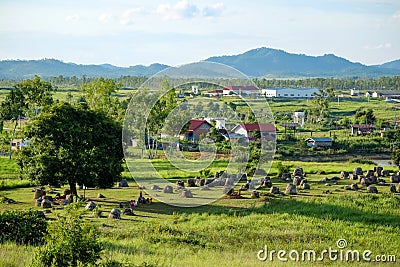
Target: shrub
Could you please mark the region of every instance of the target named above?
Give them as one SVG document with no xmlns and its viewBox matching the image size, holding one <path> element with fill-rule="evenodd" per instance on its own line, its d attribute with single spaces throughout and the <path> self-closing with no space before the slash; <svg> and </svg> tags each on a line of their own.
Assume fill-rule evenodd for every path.
<svg viewBox="0 0 400 267">
<path fill-rule="evenodd" d="M 98 239 L 97 229 L 88 222 L 85 222 L 81 217 L 82 214 L 78 212 L 78 205 L 72 204 L 68 207 L 66 217 L 59 217 L 58 220 L 49 227 L 49 234 L 45 238 L 46 244 L 38 249 L 31 266 L 39 267 L 44 266 L 60 267 L 79 266 L 87 266 L 91 264 L 95 264 L 100 258 L 100 252 L 102 251 L 102 247 Z"/>
<path fill-rule="evenodd" d="M 15 242 L 19 244 L 30 244 L 34 245 L 39 244 L 43 242 L 43 238 L 47 230 L 47 223 L 44 219 L 39 217 L 37 211 L 30 210 L 28 211 L 6 211 L 0 214 L 0 242 L 11 241 Z"/>
</svg>

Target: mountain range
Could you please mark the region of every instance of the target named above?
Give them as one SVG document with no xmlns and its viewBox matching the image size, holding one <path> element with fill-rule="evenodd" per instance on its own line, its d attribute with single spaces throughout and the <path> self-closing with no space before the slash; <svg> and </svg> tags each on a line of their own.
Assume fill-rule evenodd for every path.
<svg viewBox="0 0 400 267">
<path fill-rule="evenodd" d="M 379 65 L 368 66 L 360 63 L 356 63 L 332 54 L 326 54 L 322 56 L 310 56 L 302 54 L 295 54 L 275 49 L 262 47 L 248 51 L 242 54 L 226 56 L 217 56 L 206 59 L 203 61 L 215 62 L 227 65 L 234 68 L 251 77 L 265 77 L 269 78 L 288 77 L 371 77 L 400 75 L 400 59 Z M 157 63 L 147 66 L 139 65 L 128 67 L 119 67 L 108 64 L 94 65 L 84 65 L 72 63 L 66 63 L 62 61 L 54 59 L 43 59 L 41 60 L 4 60 L 0 61 L 0 78 L 5 79 L 24 79 L 29 78 L 36 74 L 43 78 L 56 77 L 60 75 L 67 77 L 75 76 L 80 77 L 84 75 L 88 77 L 99 77 L 116 78 L 122 76 L 151 76 L 162 70 L 169 68 L 169 66 Z"/>
</svg>

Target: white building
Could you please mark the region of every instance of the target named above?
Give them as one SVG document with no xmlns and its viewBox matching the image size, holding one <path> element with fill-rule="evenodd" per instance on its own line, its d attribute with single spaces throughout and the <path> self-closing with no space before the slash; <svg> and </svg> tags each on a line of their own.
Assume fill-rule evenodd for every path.
<svg viewBox="0 0 400 267">
<path fill-rule="evenodd" d="M 303 112 L 294 112 L 293 117 L 293 122 L 299 124 L 302 129 L 304 126 L 305 113 Z"/>
<path fill-rule="evenodd" d="M 262 94 L 270 98 L 312 98 L 314 93 L 318 93 L 318 89 L 316 88 L 268 88 L 266 89 L 262 89 Z"/>
<path fill-rule="evenodd" d="M 355 89 L 351 89 L 350 91 L 350 95 L 353 96 L 358 96 L 360 94 L 359 90 Z"/>
</svg>

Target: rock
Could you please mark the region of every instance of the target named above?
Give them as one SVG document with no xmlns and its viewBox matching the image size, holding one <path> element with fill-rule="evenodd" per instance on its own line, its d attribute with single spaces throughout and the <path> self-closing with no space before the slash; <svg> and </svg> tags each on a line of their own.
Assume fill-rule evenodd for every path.
<svg viewBox="0 0 400 267">
<path fill-rule="evenodd" d="M 38 188 L 35 188 L 34 191 L 34 199 L 40 199 L 38 198 L 42 197 L 46 195 L 46 191 Z"/>
<path fill-rule="evenodd" d="M 272 186 L 269 192 L 273 194 L 279 194 L 280 193 L 279 189 L 280 188 L 276 186 Z"/>
<path fill-rule="evenodd" d="M 248 189 L 253 190 L 255 189 L 255 186 L 253 181 L 251 179 L 249 182 L 248 180 L 248 185 L 249 185 Z"/>
<path fill-rule="evenodd" d="M 51 208 L 52 206 L 52 202 L 47 199 L 43 199 L 41 203 L 41 207 L 44 208 Z"/>
<path fill-rule="evenodd" d="M 289 173 L 282 173 L 282 179 L 286 181 L 291 180 L 291 174 Z"/>
<path fill-rule="evenodd" d="M 358 175 L 354 174 L 350 174 L 350 179 L 353 180 L 357 180 L 358 179 Z"/>
<path fill-rule="evenodd" d="M 196 186 L 200 187 L 205 185 L 205 179 L 197 178 L 196 181 Z"/>
<path fill-rule="evenodd" d="M 292 184 L 288 184 L 285 191 L 286 194 L 297 194 L 296 185 Z"/>
<path fill-rule="evenodd" d="M 309 182 L 305 179 L 302 179 L 300 183 L 300 187 L 301 186 L 306 183 L 307 183 Z"/>
<path fill-rule="evenodd" d="M 266 171 L 263 169 L 256 169 L 255 171 L 255 175 L 259 175 L 263 176 L 267 175 Z"/>
<path fill-rule="evenodd" d="M 251 198 L 259 198 L 260 196 L 259 192 L 257 191 L 252 191 L 251 194 Z"/>
<path fill-rule="evenodd" d="M 232 186 L 230 187 L 234 186 L 234 178 L 230 177 L 231 178 L 227 178 L 225 181 L 224 186 Z"/>
<path fill-rule="evenodd" d="M 181 194 L 182 197 L 187 198 L 193 198 L 193 196 L 190 190 L 186 189 L 187 190 L 183 190 Z"/>
<path fill-rule="evenodd" d="M 391 177 L 390 175 L 390 183 L 399 183 L 400 181 L 400 176 L 396 175 L 392 175 Z"/>
<path fill-rule="evenodd" d="M 296 176 L 303 177 L 303 169 L 299 167 L 297 168 L 293 171 L 293 175 L 294 177 Z"/>
<path fill-rule="evenodd" d="M 63 193 L 64 196 L 70 195 L 71 193 L 70 189 L 65 189 Z"/>
<path fill-rule="evenodd" d="M 173 187 L 170 185 L 166 185 L 163 190 L 163 193 L 170 193 L 168 194 L 173 193 Z"/>
<path fill-rule="evenodd" d="M 332 194 L 332 191 L 328 190 L 321 192 L 324 194 Z"/>
<path fill-rule="evenodd" d="M 231 187 L 226 187 L 226 185 L 223 189 L 223 194 L 230 195 L 232 195 L 234 193 L 234 189 Z"/>
<path fill-rule="evenodd" d="M 330 183 L 326 183 L 325 186 L 331 186 L 331 184 Z"/>
<path fill-rule="evenodd" d="M 214 177 L 215 178 L 219 178 L 220 174 L 219 176 L 219 172 L 215 172 Z"/>
<path fill-rule="evenodd" d="M 163 189 L 157 185 L 152 185 L 151 190 L 156 191 L 160 191 Z"/>
<path fill-rule="evenodd" d="M 85 209 L 92 211 L 96 206 L 96 205 L 93 201 L 89 201 L 85 207 Z"/>
<path fill-rule="evenodd" d="M 351 190 L 352 189 L 351 186 L 347 185 L 346 187 L 345 185 L 345 190 Z"/>
<path fill-rule="evenodd" d="M 325 182 L 329 182 L 330 180 L 330 179 L 326 177 L 322 179 L 319 181 L 323 183 Z"/>
<path fill-rule="evenodd" d="M 261 179 L 260 181 L 262 186 L 264 186 L 268 188 L 272 187 L 272 182 L 270 177 L 268 176 L 264 177 L 266 178 Z M 261 181 L 262 180 L 262 183 Z"/>
<path fill-rule="evenodd" d="M 215 179 L 206 179 L 204 183 L 204 185 L 208 185 L 212 183 L 214 180 Z M 223 176 L 225 175 L 223 175 L 221 176 L 224 178 L 227 178 Z"/>
<path fill-rule="evenodd" d="M 196 182 L 195 179 L 191 178 L 187 179 L 188 188 L 189 187 L 195 187 L 196 186 Z"/>
<path fill-rule="evenodd" d="M 319 172 L 318 170 L 316 174 L 319 175 L 324 175 L 327 173 L 323 170 L 319 170 Z"/>
<path fill-rule="evenodd" d="M 42 211 L 37 211 L 37 214 L 39 218 L 46 219 L 45 213 Z"/>
<path fill-rule="evenodd" d="M 105 196 L 99 193 L 97 196 L 97 198 L 107 198 Z"/>
<path fill-rule="evenodd" d="M 390 192 L 395 193 L 397 192 L 396 187 L 394 184 L 391 184 L 390 187 Z"/>
<path fill-rule="evenodd" d="M 301 176 L 294 176 L 293 180 L 293 184 L 297 185 L 298 187 L 303 179 Z"/>
<path fill-rule="evenodd" d="M 368 192 L 371 193 L 378 193 L 378 189 L 374 186 L 368 186 L 367 189 Z"/>
<path fill-rule="evenodd" d="M 351 185 L 351 189 L 354 190 L 358 190 L 359 189 L 358 184 L 355 183 Z"/>
<path fill-rule="evenodd" d="M 372 184 L 371 179 L 364 177 L 359 179 L 359 183 L 364 186 L 368 186 Z"/>
<path fill-rule="evenodd" d="M 310 189 L 310 184 L 308 183 L 304 183 L 301 185 L 302 189 Z"/>
<path fill-rule="evenodd" d="M 199 189 L 201 190 L 209 190 L 211 189 L 207 186 L 204 186 Z"/>
<path fill-rule="evenodd" d="M 119 183 L 118 186 L 121 187 L 129 187 L 128 183 L 126 179 L 122 179 Z"/>
<path fill-rule="evenodd" d="M 35 200 L 35 205 L 39 207 L 41 206 L 42 200 L 43 199 L 39 198 Z"/>
<path fill-rule="evenodd" d="M 123 210 L 123 214 L 125 215 L 129 215 L 130 216 L 135 215 L 132 209 L 130 208 L 126 208 Z"/>
<path fill-rule="evenodd" d="M 44 213 L 48 214 L 52 213 L 52 211 L 48 209 L 47 209 L 43 211 L 45 212 Z"/>
<path fill-rule="evenodd" d="M 113 208 L 110 213 L 108 217 L 114 219 L 120 219 L 121 217 L 121 211 L 119 209 Z"/>
<path fill-rule="evenodd" d="M 349 172 L 345 171 L 342 171 L 340 177 L 343 179 L 349 179 Z"/>
<path fill-rule="evenodd" d="M 358 167 L 354 168 L 353 174 L 356 175 L 362 175 L 363 173 L 363 171 L 361 167 Z"/>
<path fill-rule="evenodd" d="M 390 174 L 391 173 L 387 170 L 382 170 L 380 174 L 382 176 L 389 176 Z"/>
<path fill-rule="evenodd" d="M 374 171 L 372 170 L 368 170 L 365 175 L 365 177 L 369 178 L 370 177 L 374 176 Z"/>
<path fill-rule="evenodd" d="M 374 169 L 374 173 L 376 173 L 376 176 L 379 176 L 377 177 L 381 176 L 382 170 L 383 172 L 383 167 L 379 166 L 375 166 Z"/>
<path fill-rule="evenodd" d="M 247 181 L 247 174 L 241 174 L 239 175 L 240 179 L 238 180 L 243 181 Z"/>
</svg>

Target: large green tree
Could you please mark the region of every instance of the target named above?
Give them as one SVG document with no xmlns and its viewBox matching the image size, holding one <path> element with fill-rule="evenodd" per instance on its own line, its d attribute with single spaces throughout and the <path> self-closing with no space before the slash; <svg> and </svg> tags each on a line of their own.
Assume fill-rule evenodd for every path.
<svg viewBox="0 0 400 267">
<path fill-rule="evenodd" d="M 52 95 L 55 90 L 50 83 L 40 79 L 40 77 L 35 75 L 32 79 L 23 81 L 15 85 L 13 89 L 6 96 L 0 107 L 0 130 L 2 130 L 3 121 L 10 120 L 14 122 L 14 128 L 10 140 L 10 159 L 11 157 L 11 147 L 15 134 L 19 119 L 23 116 L 31 116 L 33 117 L 37 115 L 40 108 L 47 106 L 53 103 Z"/>
<path fill-rule="evenodd" d="M 395 164 L 400 170 L 400 129 L 394 129 L 396 130 L 391 130 L 387 132 L 386 133 L 386 139 L 388 140 L 390 147 L 391 151 L 391 155 L 394 166 Z"/>
<path fill-rule="evenodd" d="M 121 177 L 123 155 L 121 143 L 121 126 L 116 122 L 102 113 L 95 112 L 84 106 L 74 107 L 66 103 L 60 103 L 43 110 L 27 129 L 26 136 L 29 140 L 27 148 L 22 150 L 19 155 L 19 163 L 21 170 L 21 175 L 42 185 L 54 185 L 69 184 L 72 193 L 76 194 L 76 183 L 90 187 L 97 186 L 103 188 L 112 186 L 114 181 Z"/>
</svg>

